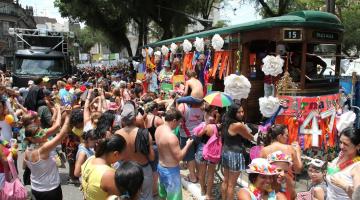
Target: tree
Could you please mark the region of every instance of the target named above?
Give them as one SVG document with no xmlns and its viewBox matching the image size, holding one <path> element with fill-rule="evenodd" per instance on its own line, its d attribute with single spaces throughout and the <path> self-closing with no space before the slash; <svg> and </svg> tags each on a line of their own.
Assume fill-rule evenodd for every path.
<svg viewBox="0 0 360 200">
<path fill-rule="evenodd" d="M 101 43 L 106 45 L 110 47 L 108 48 L 112 48 L 112 46 L 102 32 L 98 30 L 94 30 L 94 29 L 88 26 L 87 26 L 74 33 L 76 36 L 80 46 L 82 48 L 83 52 L 89 52 L 91 48 L 92 47 L 97 43 Z"/>
<path fill-rule="evenodd" d="M 185 28 L 188 24 L 193 23 L 193 20 L 200 20 L 195 17 L 199 14 L 204 18 L 208 19 L 215 3 L 220 2 L 220 0 L 188 0 L 176 1 L 154 0 L 114 0 L 110 1 L 106 0 L 93 0 L 90 5 L 89 1 L 80 0 L 55 0 L 55 6 L 58 7 L 60 12 L 63 17 L 70 17 L 84 22 L 89 26 L 97 30 L 101 30 L 118 49 L 126 46 L 129 56 L 132 56 L 130 42 L 126 36 L 128 27 L 133 26 L 137 29 L 139 45 L 147 44 L 149 32 L 149 24 L 153 21 L 161 30 L 161 39 L 166 39 L 184 34 Z"/>
</svg>

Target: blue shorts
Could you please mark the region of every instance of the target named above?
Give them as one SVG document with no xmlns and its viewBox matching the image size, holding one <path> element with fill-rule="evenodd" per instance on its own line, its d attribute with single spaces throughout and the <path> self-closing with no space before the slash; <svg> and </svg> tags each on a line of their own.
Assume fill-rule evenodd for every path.
<svg viewBox="0 0 360 200">
<path fill-rule="evenodd" d="M 193 143 L 189 148 L 184 158 L 183 157 L 183 161 L 193 161 L 195 158 L 195 144 Z M 186 145 L 186 142 L 188 139 L 189 138 L 181 137 L 180 138 L 180 146 L 182 150 Z"/>
<path fill-rule="evenodd" d="M 179 166 L 175 167 L 164 167 L 159 164 L 158 163 L 158 167 L 157 167 L 159 175 L 158 192 L 159 196 L 161 199 L 174 200 L 182 200 L 182 187 L 180 173 L 180 168 Z"/>
<path fill-rule="evenodd" d="M 222 166 L 227 169 L 234 172 L 244 171 L 245 169 L 245 160 L 243 154 L 238 152 L 234 152 L 226 150 L 223 150 L 221 158 L 222 160 Z"/>
<path fill-rule="evenodd" d="M 190 96 L 184 96 L 186 97 L 181 97 L 177 99 L 177 103 L 180 104 L 180 103 L 195 104 L 202 104 L 203 100 L 204 99 L 200 99 Z"/>
</svg>

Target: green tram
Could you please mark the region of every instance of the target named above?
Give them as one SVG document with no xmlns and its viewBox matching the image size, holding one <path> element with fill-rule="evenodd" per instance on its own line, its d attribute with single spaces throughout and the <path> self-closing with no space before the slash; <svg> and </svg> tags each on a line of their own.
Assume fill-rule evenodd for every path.
<svg viewBox="0 0 360 200">
<path fill-rule="evenodd" d="M 237 25 L 194 33 L 149 44 L 144 47 L 159 49 L 164 45 L 168 47 L 173 43 L 180 46 L 185 39 L 194 42 L 196 37 L 203 38 L 205 42 L 205 52 L 210 49 L 213 55 L 215 51 L 208 44 L 215 34 L 219 34 L 224 40 L 223 50 L 230 52 L 229 62 L 230 67 L 225 76 L 232 73 L 240 73 L 248 78 L 251 84 L 251 89 L 248 99 L 243 99 L 241 103 L 244 107 L 247 121 L 257 123 L 262 119 L 259 109 L 259 103 L 258 99 L 264 96 L 264 81 L 266 77 L 262 69 L 262 59 L 268 55 L 279 55 L 284 60 L 283 73 L 271 79 L 274 86 L 275 96 L 288 102 L 288 107 L 276 120 L 280 123 L 295 124 L 299 131 L 290 134 L 290 142 L 305 137 L 304 142 L 311 146 L 322 146 L 329 142 L 331 146 L 335 139 L 330 136 L 335 134 L 335 120 L 334 116 L 338 106 L 340 96 L 339 88 L 341 44 L 344 32 L 344 28 L 338 17 L 329 13 L 309 10 L 292 12 L 283 16 L 263 19 Z M 224 87 L 222 79 L 214 78 L 212 82 L 214 90 L 222 91 Z M 315 134 L 310 132 L 315 129 L 320 130 Z M 213 62 L 215 56 L 211 56 Z"/>
</svg>

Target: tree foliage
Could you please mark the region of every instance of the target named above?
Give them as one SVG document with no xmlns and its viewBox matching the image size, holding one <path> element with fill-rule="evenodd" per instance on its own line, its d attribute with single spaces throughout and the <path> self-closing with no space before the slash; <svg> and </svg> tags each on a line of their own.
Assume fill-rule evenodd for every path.
<svg viewBox="0 0 360 200">
<path fill-rule="evenodd" d="M 92 0 L 91 2 L 83 0 L 55 0 L 55 6 L 58 7 L 60 12 L 63 17 L 70 17 L 84 22 L 89 26 L 104 33 L 109 39 L 113 45 L 119 49 L 123 47 L 127 49 L 129 56 L 132 56 L 130 42 L 127 36 L 129 26 L 133 26 L 136 28 L 139 42 L 138 45 L 142 45 L 148 43 L 149 25 L 152 22 L 162 29 L 157 32 L 162 34 L 157 38 L 166 39 L 184 34 L 185 28 L 189 23 L 194 23 L 195 16 L 199 15 L 203 18 L 208 19 L 213 5 L 222 0 L 185 0 L 177 1 L 155 0 Z"/>
</svg>

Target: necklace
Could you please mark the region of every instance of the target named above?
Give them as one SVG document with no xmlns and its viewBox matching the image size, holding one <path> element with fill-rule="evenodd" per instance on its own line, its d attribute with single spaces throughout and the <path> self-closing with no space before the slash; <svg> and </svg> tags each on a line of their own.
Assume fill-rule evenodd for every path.
<svg viewBox="0 0 360 200">
<path fill-rule="evenodd" d="M 260 189 L 259 189 L 252 184 L 250 184 L 249 189 L 253 194 L 257 200 L 260 200 L 262 195 L 260 194 L 262 194 Z"/>
<path fill-rule="evenodd" d="M 331 175 L 332 175 L 338 172 L 355 163 L 360 161 L 360 156 L 356 156 L 355 158 L 351 159 L 348 160 L 337 165 L 333 166 L 329 166 L 327 170 L 328 170 L 328 174 Z M 344 156 L 340 153 L 340 155 L 339 160 Z"/>
</svg>

